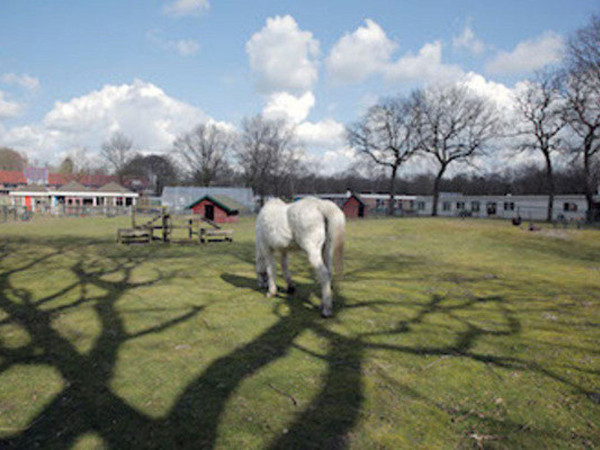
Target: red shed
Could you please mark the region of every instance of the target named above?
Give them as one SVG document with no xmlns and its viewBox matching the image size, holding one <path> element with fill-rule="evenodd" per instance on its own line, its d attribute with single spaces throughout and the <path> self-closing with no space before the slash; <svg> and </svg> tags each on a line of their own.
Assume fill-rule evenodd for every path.
<svg viewBox="0 0 600 450">
<path fill-rule="evenodd" d="M 193 213 L 203 216 L 205 218 L 218 223 L 229 223 L 238 221 L 240 211 L 244 209 L 244 206 L 227 196 L 223 195 L 206 195 L 204 196 L 187 207 L 187 209 L 192 209 Z"/>
<path fill-rule="evenodd" d="M 367 209 L 366 205 L 360 197 L 356 194 L 352 193 L 348 199 L 343 203 L 342 209 L 347 218 L 361 218 L 367 216 Z"/>
</svg>

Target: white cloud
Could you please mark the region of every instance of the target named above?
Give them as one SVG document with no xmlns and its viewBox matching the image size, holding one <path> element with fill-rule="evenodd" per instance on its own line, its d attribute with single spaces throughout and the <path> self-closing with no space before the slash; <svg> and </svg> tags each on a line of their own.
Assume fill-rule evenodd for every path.
<svg viewBox="0 0 600 450">
<path fill-rule="evenodd" d="M 263 115 L 267 118 L 272 119 L 281 119 L 295 123 L 299 123 L 306 119 L 315 103 L 315 98 L 312 92 L 307 92 L 301 96 L 297 97 L 286 92 L 279 92 L 271 94 L 263 111 Z"/>
<path fill-rule="evenodd" d="M 0 90 L 0 120 L 9 118 L 14 117 L 20 114 L 22 110 L 22 106 L 18 103 L 10 101 L 5 99 L 5 94 Z"/>
<path fill-rule="evenodd" d="M 52 110 L 46 115 L 41 123 L 9 129 L 0 136 L 0 143 L 31 152 L 34 157 L 49 161 L 76 148 L 88 147 L 93 152 L 97 152 L 103 142 L 114 132 L 121 131 L 132 139 L 136 149 L 147 151 L 159 152 L 169 149 L 175 137 L 181 133 L 187 131 L 197 124 L 208 120 L 207 116 L 197 108 L 168 96 L 163 90 L 148 82 L 137 80 L 132 83 L 118 86 L 108 85 L 99 90 L 66 102 L 57 102 Z"/>
<path fill-rule="evenodd" d="M 172 40 L 162 38 L 157 31 L 151 31 L 146 34 L 148 40 L 149 40 L 158 47 L 164 50 L 175 52 L 182 56 L 191 56 L 197 54 L 201 48 L 198 42 L 192 39 Z"/>
<path fill-rule="evenodd" d="M 342 172 L 347 169 L 355 162 L 356 154 L 354 150 L 347 146 L 345 138 L 345 128 L 343 124 L 332 119 L 327 119 L 317 122 L 303 122 L 296 127 L 296 133 L 300 141 L 307 146 L 307 151 L 304 162 L 316 172 L 330 175 L 336 173 Z"/>
<path fill-rule="evenodd" d="M 317 58 L 319 54 L 319 43 L 309 31 L 301 31 L 293 17 L 287 15 L 283 17 L 278 16 L 267 19 L 266 24 L 260 31 L 254 34 L 246 44 L 246 51 L 249 56 L 251 68 L 258 73 L 258 88 L 263 92 L 285 91 L 302 92 L 309 91 L 318 78 L 317 63 Z"/>
<path fill-rule="evenodd" d="M 392 54 L 396 48 L 396 44 L 387 37 L 383 29 L 376 23 L 369 19 L 365 19 L 366 26 L 357 28 L 353 33 L 344 35 L 333 47 L 326 61 L 327 70 L 333 81 L 342 83 L 363 81 L 368 75 L 381 71 L 388 64 Z"/>
<path fill-rule="evenodd" d="M 468 21 L 465 27 L 460 35 L 454 37 L 452 41 L 453 48 L 457 50 L 465 49 L 475 55 L 479 55 L 482 54 L 486 47 L 482 40 L 478 39 L 475 34 L 471 27 L 470 21 Z"/>
<path fill-rule="evenodd" d="M 210 9 L 210 5 L 209 0 L 177 0 L 169 2 L 165 7 L 163 11 L 167 14 L 178 17 L 189 16 L 198 16 Z"/>
<path fill-rule="evenodd" d="M 487 80 L 481 75 L 473 72 L 469 72 L 465 76 L 461 83 L 483 97 L 493 101 L 500 111 L 512 112 L 514 105 L 514 90 L 503 84 Z"/>
<path fill-rule="evenodd" d="M 562 60 L 564 47 L 564 41 L 561 36 L 553 32 L 547 32 L 537 38 L 520 42 L 516 46 L 511 52 L 500 52 L 495 58 L 488 62 L 486 68 L 489 73 L 500 74 L 514 74 L 530 72 L 543 67 L 549 64 L 557 63 Z"/>
<path fill-rule="evenodd" d="M 464 74 L 463 70 L 457 65 L 444 64 L 442 61 L 442 44 L 440 40 L 434 42 L 425 44 L 419 51 L 417 55 L 409 54 L 405 55 L 385 68 L 384 75 L 387 80 L 395 82 L 448 82 L 457 80 Z"/>
<path fill-rule="evenodd" d="M 345 128 L 343 124 L 332 119 L 327 119 L 319 122 L 304 122 L 298 125 L 296 129 L 296 133 L 301 141 L 309 145 L 331 148 L 343 146 L 345 142 Z"/>
<path fill-rule="evenodd" d="M 351 167 L 356 161 L 356 154 L 354 150 L 348 147 L 340 147 L 338 148 L 322 151 L 305 153 L 302 158 L 303 163 L 311 170 L 318 174 L 327 175 L 337 174 L 343 172 Z"/>
<path fill-rule="evenodd" d="M 8 73 L 1 76 L 0 81 L 5 84 L 16 85 L 26 89 L 33 90 L 37 89 L 39 86 L 39 80 L 26 74 L 19 75 L 12 73 Z"/>
<path fill-rule="evenodd" d="M 367 19 L 365 27 L 360 27 L 352 33 L 344 36 L 335 44 L 326 61 L 329 76 L 334 82 L 345 83 L 362 81 L 368 76 L 374 74 L 382 75 L 387 81 L 396 83 L 403 82 L 424 82 L 429 83 L 453 81 L 461 77 L 464 73 L 459 66 L 442 63 L 442 45 L 441 40 L 425 44 L 416 55 L 409 52 L 394 61 L 393 54 L 398 46 L 387 37 L 383 29 L 374 21 Z"/>
<path fill-rule="evenodd" d="M 192 55 L 198 53 L 200 47 L 196 40 L 188 39 L 186 40 L 178 40 L 173 43 L 175 48 L 179 54 L 183 56 L 187 56 Z"/>
</svg>

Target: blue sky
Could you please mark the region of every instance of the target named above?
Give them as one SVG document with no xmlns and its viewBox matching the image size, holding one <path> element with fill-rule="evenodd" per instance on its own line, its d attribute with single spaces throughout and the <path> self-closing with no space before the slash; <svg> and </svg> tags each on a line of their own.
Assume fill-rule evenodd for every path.
<svg viewBox="0 0 600 450">
<path fill-rule="evenodd" d="M 514 85 L 545 65 L 558 62 L 567 36 L 586 23 L 590 15 L 600 11 L 596 0 L 557 1 L 329 1 L 105 0 L 82 1 L 1 0 L 0 5 L 0 144 L 17 148 L 39 162 L 55 162 L 76 151 L 93 159 L 102 143 L 115 130 L 129 135 L 140 150 L 167 152 L 174 137 L 201 121 L 213 120 L 235 128 L 243 117 L 261 113 L 295 122 L 311 156 L 341 168 L 353 158 L 343 141 L 343 125 L 357 119 L 363 110 L 380 97 L 407 91 L 414 87 L 439 82 L 462 81 L 476 85 L 502 105 Z"/>
</svg>

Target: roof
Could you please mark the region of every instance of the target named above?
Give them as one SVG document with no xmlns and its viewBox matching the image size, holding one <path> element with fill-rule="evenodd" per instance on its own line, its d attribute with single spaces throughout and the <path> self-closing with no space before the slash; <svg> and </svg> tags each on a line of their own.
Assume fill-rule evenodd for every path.
<svg viewBox="0 0 600 450">
<path fill-rule="evenodd" d="M 365 204 L 364 202 L 358 194 L 354 193 L 352 193 L 344 203 L 344 206 L 351 198 L 355 198 L 359 203 L 363 205 Z"/>
<path fill-rule="evenodd" d="M 203 201 L 207 199 L 211 201 L 219 206 L 227 212 L 232 213 L 247 209 L 244 205 L 225 195 L 212 194 L 214 195 L 206 195 L 195 201 L 185 209 L 190 209 L 194 206 Z"/>
<path fill-rule="evenodd" d="M 30 193 L 37 192 L 44 193 L 48 192 L 46 188 L 43 186 L 36 184 L 32 184 L 28 185 L 22 185 L 17 188 L 12 192 L 32 192 Z"/>
<path fill-rule="evenodd" d="M 67 184 L 58 188 L 59 193 L 60 192 L 87 192 L 91 190 L 81 184 L 74 181 L 72 181 Z"/>
<path fill-rule="evenodd" d="M 107 184 L 98 189 L 98 192 L 111 193 L 127 193 L 131 192 L 131 191 L 115 182 L 111 182 Z"/>
<path fill-rule="evenodd" d="M 207 195 L 225 195 L 230 198 L 243 205 L 245 209 L 254 210 L 255 205 L 251 188 L 227 187 L 196 187 L 168 186 L 163 189 L 161 199 L 162 205 L 168 207 L 170 211 L 181 211 L 197 200 Z"/>
<path fill-rule="evenodd" d="M 26 184 L 27 182 L 25 177 L 22 171 L 16 171 L 0 170 L 0 183 L 7 184 Z"/>
</svg>

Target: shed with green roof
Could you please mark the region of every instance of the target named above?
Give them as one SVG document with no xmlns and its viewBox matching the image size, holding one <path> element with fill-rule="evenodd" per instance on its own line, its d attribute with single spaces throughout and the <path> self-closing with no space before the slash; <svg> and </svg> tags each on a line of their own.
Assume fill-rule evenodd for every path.
<svg viewBox="0 0 600 450">
<path fill-rule="evenodd" d="M 237 221 L 240 213 L 245 211 L 247 209 L 242 204 L 225 195 L 205 195 L 188 206 L 186 209 L 191 209 L 195 215 L 197 214 L 207 219 L 217 223 L 229 223 Z"/>
</svg>

